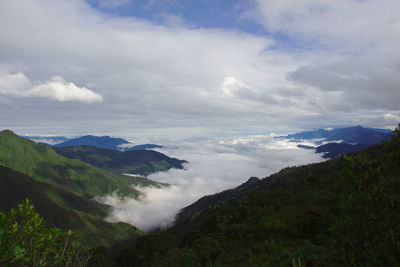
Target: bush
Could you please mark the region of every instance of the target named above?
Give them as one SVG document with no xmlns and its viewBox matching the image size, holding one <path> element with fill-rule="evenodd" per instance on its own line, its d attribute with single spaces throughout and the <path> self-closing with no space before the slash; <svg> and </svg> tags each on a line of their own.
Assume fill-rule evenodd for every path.
<svg viewBox="0 0 400 267">
<path fill-rule="evenodd" d="M 345 157 L 347 162 L 343 175 L 340 213 L 338 219 L 331 229 L 336 238 L 332 242 L 338 263 L 350 265 L 396 266 L 400 257 L 400 202 L 398 197 L 400 192 L 399 155 L 400 131 L 398 127 L 391 141 L 384 144 L 385 154 L 373 160 L 365 154 L 360 154 L 350 157 Z"/>
<path fill-rule="evenodd" d="M 85 266 L 89 256 L 81 250 L 79 244 L 71 241 L 71 230 L 65 233 L 57 228 L 50 228 L 46 227 L 43 220 L 28 199 L 26 201 L 18 205 L 16 209 L 12 209 L 9 213 L 0 212 L 0 266 Z"/>
</svg>

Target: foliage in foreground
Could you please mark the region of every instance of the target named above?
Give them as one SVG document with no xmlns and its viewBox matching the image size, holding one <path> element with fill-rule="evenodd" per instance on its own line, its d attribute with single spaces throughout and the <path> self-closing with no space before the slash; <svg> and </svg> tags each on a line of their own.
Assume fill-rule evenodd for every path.
<svg viewBox="0 0 400 267">
<path fill-rule="evenodd" d="M 0 212 L 0 266 L 85 266 L 89 258 L 88 254 L 83 251 L 78 243 L 71 241 L 72 231 L 64 232 L 57 228 L 47 228 L 43 220 L 35 210 L 29 199 L 23 203 L 18 205 L 16 209 L 12 209 L 9 213 Z"/>
<path fill-rule="evenodd" d="M 398 128 L 390 143 L 384 144 L 385 153 L 382 160 L 371 158 L 371 155 L 359 154 L 346 158 L 347 163 L 343 171 L 340 212 L 338 218 L 331 228 L 336 234 L 333 245 L 335 249 L 336 258 L 339 262 L 354 265 L 362 265 L 393 266 L 400 265 L 400 173 L 400 131 Z"/>
</svg>

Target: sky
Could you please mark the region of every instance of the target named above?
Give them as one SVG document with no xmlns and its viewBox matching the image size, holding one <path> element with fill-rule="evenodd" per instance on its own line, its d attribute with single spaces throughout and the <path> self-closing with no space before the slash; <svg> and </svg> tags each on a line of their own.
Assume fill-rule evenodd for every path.
<svg viewBox="0 0 400 267">
<path fill-rule="evenodd" d="M 357 125 L 392 128 L 400 121 L 400 21 L 398 0 L 295 0 L 205 0 L 199 1 L 167 0 L 1 0 L 0 5 L 0 128 L 13 130 L 19 134 L 45 134 L 60 135 L 105 134 L 122 137 L 135 136 L 142 138 L 187 138 L 207 136 L 240 135 L 292 131 L 315 128 Z"/>
</svg>

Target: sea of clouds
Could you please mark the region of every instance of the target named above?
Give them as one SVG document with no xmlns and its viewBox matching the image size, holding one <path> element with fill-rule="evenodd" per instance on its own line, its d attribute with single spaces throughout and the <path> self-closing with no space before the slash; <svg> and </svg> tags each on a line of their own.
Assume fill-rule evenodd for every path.
<svg viewBox="0 0 400 267">
<path fill-rule="evenodd" d="M 203 196 L 212 194 L 238 186 L 246 181 L 250 177 L 254 176 L 263 178 L 286 167 L 322 161 L 321 155 L 316 153 L 312 150 L 301 149 L 297 147 L 298 144 L 286 139 L 276 138 L 272 135 L 260 135 L 241 137 L 221 137 L 203 140 L 177 142 L 166 146 L 158 150 L 169 156 L 187 160 L 188 164 L 184 164 L 184 169 L 171 169 L 166 172 L 157 172 L 147 177 L 156 181 L 170 184 L 171 186 L 162 188 L 148 187 L 138 189 L 144 193 L 139 199 L 129 199 L 122 201 L 115 195 L 111 195 L 97 199 L 112 206 L 112 210 L 107 220 L 113 222 L 125 222 L 135 225 L 146 232 L 159 227 L 164 228 L 173 223 L 175 215 L 184 207 L 194 202 Z"/>
</svg>

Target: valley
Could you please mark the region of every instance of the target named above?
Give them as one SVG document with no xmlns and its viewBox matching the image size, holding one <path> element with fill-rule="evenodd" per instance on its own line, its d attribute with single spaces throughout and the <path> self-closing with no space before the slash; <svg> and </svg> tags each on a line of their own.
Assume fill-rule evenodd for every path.
<svg viewBox="0 0 400 267">
<path fill-rule="evenodd" d="M 294 167 L 287 167 L 276 173 L 262 179 L 252 177 L 238 187 L 203 197 L 191 204 L 180 199 L 178 194 L 186 194 L 178 184 L 159 182 L 163 176 L 191 172 L 191 168 L 184 171 L 183 166 L 187 161 L 169 157 L 159 152 L 148 150 L 119 151 L 86 145 L 52 147 L 20 138 L 8 129 L 0 132 L 0 177 L 1 189 L 0 206 L 2 211 L 9 210 L 29 198 L 49 227 L 58 227 L 65 231 L 73 230 L 73 238 L 87 248 L 104 247 L 108 249 L 98 254 L 105 259 L 101 264 L 118 263 L 118 266 L 140 266 L 166 264 L 170 266 L 196 265 L 201 266 L 211 263 L 217 266 L 235 265 L 244 266 L 257 264 L 286 265 L 297 259 L 308 265 L 347 262 L 348 256 L 342 259 L 337 249 L 332 253 L 328 240 L 343 242 L 330 228 L 348 235 L 348 226 L 336 224 L 345 214 L 341 208 L 343 190 L 349 187 L 343 181 L 345 172 L 351 173 L 356 178 L 363 174 L 353 162 L 373 162 L 375 167 L 371 170 L 391 179 L 394 184 L 398 183 L 396 173 L 399 133 L 383 145 L 365 144 L 356 147 L 363 152 L 354 152 L 348 157 L 340 157 L 341 153 L 351 153 L 341 148 L 332 160 Z M 334 153 L 330 144 L 346 146 L 346 143 L 329 143 L 317 147 L 315 153 L 308 146 L 295 149 L 298 143 L 313 138 L 288 135 L 289 140 L 284 143 L 294 151 L 317 155 L 321 152 Z M 158 228 L 156 224 L 145 233 L 127 218 L 131 212 L 147 217 L 162 221 L 178 213 L 174 220 Z M 165 207 L 169 201 L 173 205 L 188 204 L 181 210 L 171 206 L 173 212 L 159 217 L 146 215 L 147 211 L 160 212 L 159 207 Z M 162 204 L 157 204 L 152 197 L 170 192 L 176 192 L 173 198 L 160 198 Z M 257 146 L 263 140 L 272 147 L 283 141 L 276 139 L 255 139 Z M 380 214 L 390 221 L 397 220 L 396 208 L 393 215 Z M 397 185 L 388 189 L 389 199 L 395 197 Z M 390 132 L 378 136 L 384 140 L 389 140 Z M 354 256 L 358 262 L 364 257 L 360 251 Z M 391 222 L 382 226 L 397 231 Z M 371 246 L 369 253 L 376 253 L 377 247 Z M 279 150 L 272 150 L 272 155 L 279 155 Z M 365 232 L 355 233 L 362 239 Z M 327 150 L 317 151 L 322 147 L 329 146 Z M 355 135 L 351 134 L 352 141 L 358 140 Z M 128 176 L 123 173 L 142 174 Z M 338 141 L 330 138 L 324 142 Z M 118 210 L 127 213 L 117 215 Z M 375 238 L 373 233 L 367 232 L 371 237 Z M 374 191 L 367 194 L 380 194 Z M 374 180 L 368 183 L 380 183 Z"/>
</svg>

